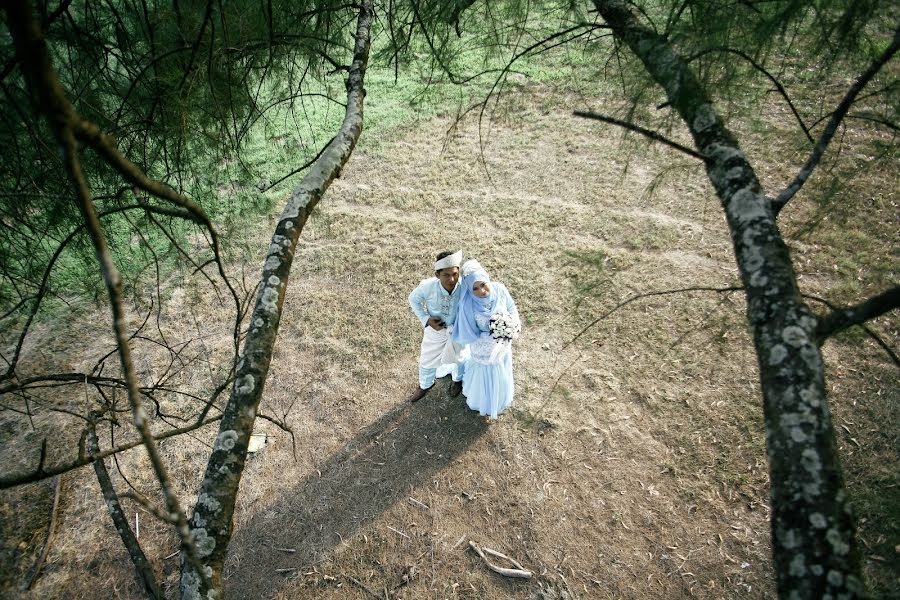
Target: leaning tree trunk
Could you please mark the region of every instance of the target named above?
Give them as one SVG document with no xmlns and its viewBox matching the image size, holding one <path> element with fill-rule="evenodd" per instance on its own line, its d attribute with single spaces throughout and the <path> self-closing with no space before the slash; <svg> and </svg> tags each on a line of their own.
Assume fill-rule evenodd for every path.
<svg viewBox="0 0 900 600">
<path fill-rule="evenodd" d="M 667 40 L 641 24 L 625 2 L 594 0 L 594 5 L 620 41 L 636 54 L 652 78 L 665 89 L 669 100 L 691 132 L 697 149 L 705 159 L 707 173 L 725 211 L 741 276 L 746 292 L 748 318 L 752 331 L 761 377 L 771 486 L 773 555 L 779 596 L 793 599 L 848 598 L 865 596 L 853 527 L 825 391 L 822 355 L 816 341 L 817 319 L 801 300 L 789 251 L 776 225 L 772 203 L 763 192 L 754 171 L 733 135 L 725 128 L 704 88 Z"/>
<path fill-rule="evenodd" d="M 165 596 L 160 589 L 152 566 L 141 548 L 137 538 L 131 528 L 107 470 L 103 459 L 98 457 L 99 453 L 99 443 L 96 431 L 96 425 L 97 413 L 91 413 L 85 443 L 87 451 L 94 460 L 93 464 L 99 485 L 109 513 L 134 565 L 145 595 L 154 600 L 164 600 Z"/>
<path fill-rule="evenodd" d="M 345 118 L 336 136 L 292 193 L 276 227 L 262 272 L 261 285 L 240 360 L 237 367 L 234 384 L 209 461 L 190 523 L 196 549 L 205 570 L 205 577 L 201 577 L 189 560 L 182 556 L 181 594 L 185 600 L 222 598 L 223 590 L 222 571 L 232 533 L 234 506 L 257 410 L 262 394 L 276 338 L 291 266 L 299 236 L 311 212 L 348 159 L 362 131 L 364 90 L 363 85 L 370 44 L 370 25 L 373 14 L 372 0 L 364 0 L 359 12 L 353 58 L 346 83 L 348 96 Z"/>
</svg>

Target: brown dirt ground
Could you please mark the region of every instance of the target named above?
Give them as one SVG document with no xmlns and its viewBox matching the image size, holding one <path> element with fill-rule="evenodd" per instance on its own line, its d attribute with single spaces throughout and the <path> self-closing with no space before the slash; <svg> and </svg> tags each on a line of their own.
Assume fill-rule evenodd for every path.
<svg viewBox="0 0 900 600">
<path fill-rule="evenodd" d="M 287 419 L 296 436 L 296 453 L 289 435 L 265 420 L 258 424 L 271 443 L 250 458 L 242 483 L 227 573 L 228 598 L 503 598 L 537 600 L 588 598 L 769 598 L 774 596 L 768 520 L 768 479 L 755 356 L 744 323 L 742 296 L 699 292 L 657 296 L 632 303 L 593 326 L 576 343 L 569 343 L 584 326 L 634 293 L 694 286 L 732 286 L 738 277 L 724 220 L 701 170 L 683 156 L 657 147 L 632 160 L 618 130 L 569 116 L 578 99 L 543 91 L 509 102 L 482 131 L 487 144 L 482 157 L 477 124 L 472 118 L 451 130 L 448 119 L 425 120 L 373 145 L 363 142 L 306 227 L 298 252 L 261 411 Z M 405 301 L 439 250 L 461 248 L 509 287 L 524 318 L 524 332 L 513 353 L 517 393 L 513 407 L 491 426 L 446 393 L 447 379 L 416 406 L 402 401 L 414 388 L 420 330 Z M 19 591 L 25 571 L 43 542 L 48 482 L 2 493 L 0 505 L 4 534 L 4 589 L 25 598 L 140 598 L 125 552 L 117 539 L 89 468 L 64 477 L 62 511 L 48 562 L 33 593 Z M 870 339 L 857 337 L 831 341 L 825 348 L 831 399 L 851 491 L 897 498 L 899 373 Z M 837 252 L 897 279 L 897 174 L 873 185 L 884 200 L 865 223 L 831 222 L 792 243 L 806 292 L 822 294 L 856 276 L 864 292 L 883 283 L 832 259 Z M 229 317 L 210 295 L 185 286 L 169 296 L 160 328 L 176 340 L 190 340 L 194 359 L 175 380 L 206 386 L 228 351 Z M 54 362 L 82 369 L 107 349 L 104 316 L 66 336 L 44 334 L 27 349 L 35 365 Z M 887 597 L 900 586 L 897 530 L 864 513 L 861 532 L 868 576 Z M 161 445 L 186 506 L 191 506 L 215 427 Z M 141 542 L 173 598 L 178 580 L 174 538 L 168 529 L 141 512 Z M 467 546 L 469 539 L 513 557 L 536 576 L 527 582 L 492 574 Z M 815 204 L 801 197 L 782 217 L 786 233 L 798 231 L 817 213 Z M 274 215 L 246 229 L 258 250 L 243 266 L 253 279 Z M 143 454 L 134 450 L 119 457 L 120 468 L 135 485 L 147 482 Z M 7 423 L 3 450 L 24 468 L 26 444 Z M 862 230 L 882 249 L 860 258 L 863 249 L 840 233 L 847 228 Z M 147 379 L 161 372 L 165 357 L 146 347 L 139 366 Z M 783 183 L 793 167 L 779 162 L 759 168 L 766 185 Z M 873 324 L 897 348 L 898 318 L 890 316 Z M 658 173 L 678 164 L 653 194 L 646 192 Z M 78 435 L 72 424 L 58 427 L 59 436 Z"/>
</svg>

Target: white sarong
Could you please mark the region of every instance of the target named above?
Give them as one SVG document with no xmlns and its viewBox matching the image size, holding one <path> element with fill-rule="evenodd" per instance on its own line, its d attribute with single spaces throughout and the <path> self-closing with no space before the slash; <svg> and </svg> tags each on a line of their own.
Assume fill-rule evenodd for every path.
<svg viewBox="0 0 900 600">
<path fill-rule="evenodd" d="M 420 351 L 419 367 L 428 369 L 432 368 L 437 369 L 444 365 L 453 365 L 463 359 L 465 348 L 452 341 L 449 327 L 437 331 L 428 325 L 424 330 Z"/>
</svg>

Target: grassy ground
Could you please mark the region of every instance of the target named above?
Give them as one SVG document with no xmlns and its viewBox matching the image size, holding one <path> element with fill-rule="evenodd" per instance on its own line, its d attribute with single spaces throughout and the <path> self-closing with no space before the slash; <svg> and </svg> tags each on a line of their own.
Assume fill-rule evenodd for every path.
<svg viewBox="0 0 900 600">
<path fill-rule="evenodd" d="M 618 130 L 570 117 L 571 108 L 602 103 L 525 81 L 480 132 L 474 116 L 455 126 L 449 113 L 363 142 L 310 221 L 300 243 L 261 411 L 288 420 L 297 441 L 265 420 L 257 428 L 269 434 L 269 445 L 250 459 L 242 483 L 227 575 L 227 596 L 239 598 L 562 598 L 773 597 L 766 458 L 757 373 L 740 294 L 697 292 L 649 297 L 620 309 L 571 342 L 586 325 L 633 294 L 685 287 L 735 285 L 737 274 L 722 214 L 700 170 L 666 149 L 629 161 Z M 524 333 L 514 350 L 517 399 L 497 424 L 487 425 L 446 393 L 446 380 L 414 407 L 403 402 L 415 385 L 419 329 L 405 302 L 439 250 L 461 248 L 509 287 L 524 318 Z M 900 589 L 897 477 L 898 372 L 868 337 L 851 333 L 827 344 L 828 384 L 850 489 L 860 514 L 860 535 L 868 579 L 883 598 Z M 872 180 L 865 192 L 881 201 L 838 218 L 809 196 L 800 198 L 781 216 L 806 292 L 848 302 L 897 278 L 897 175 Z M 61 516 L 46 568 L 30 598 L 140 597 L 131 571 L 88 469 L 64 477 Z M 189 341 L 184 368 L 172 381 L 208 389 L 228 348 L 228 314 L 200 285 L 173 290 L 158 328 L 175 340 Z M 5 590 L 16 590 L 42 539 L 49 484 L 39 484 L 2 494 Z M 32 365 L 83 368 L 109 347 L 104 316 L 67 334 L 45 332 L 26 348 Z M 161 444 L 184 502 L 191 504 L 215 430 Z M 167 528 L 127 501 L 129 511 L 140 515 L 141 539 L 171 598 L 177 593 L 176 543 Z M 247 262 L 233 266 L 254 279 L 276 215 L 243 221 Z M 467 545 L 469 539 L 515 558 L 536 575 L 529 581 L 505 579 L 489 571 Z M 118 486 L 143 482 L 146 462 L 138 450 L 119 457 Z M 145 343 L 139 367 L 147 380 L 161 373 L 167 356 Z M 22 437 L 5 424 L 4 455 L 31 460 Z M 790 161 L 770 161 L 761 172 L 768 186 L 784 183 Z M 872 324 L 896 349 L 899 325 L 896 315 Z M 59 435 L 78 435 L 74 423 L 58 425 Z M 28 502 L 29 511 L 16 511 L 13 502 Z"/>
</svg>

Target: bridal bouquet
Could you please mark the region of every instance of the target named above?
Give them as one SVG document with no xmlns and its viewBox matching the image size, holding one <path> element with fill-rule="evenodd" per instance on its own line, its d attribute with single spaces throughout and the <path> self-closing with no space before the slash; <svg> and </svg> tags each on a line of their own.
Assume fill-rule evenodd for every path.
<svg viewBox="0 0 900 600">
<path fill-rule="evenodd" d="M 501 341 L 511 341 L 518 332 L 518 328 L 512 316 L 506 312 L 499 312 L 492 315 L 489 324 L 490 334 L 492 338 Z"/>
</svg>

